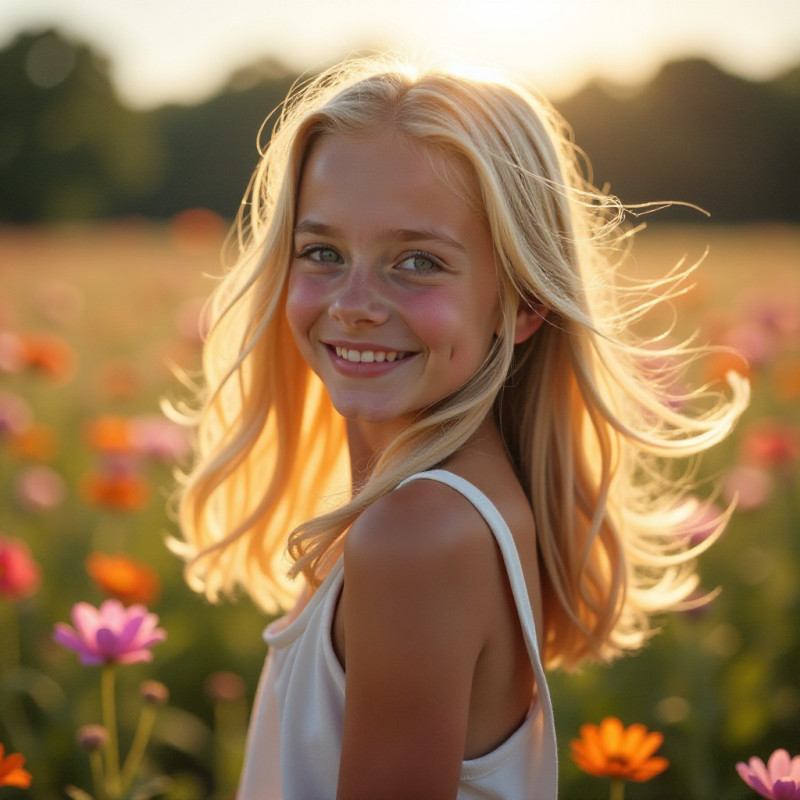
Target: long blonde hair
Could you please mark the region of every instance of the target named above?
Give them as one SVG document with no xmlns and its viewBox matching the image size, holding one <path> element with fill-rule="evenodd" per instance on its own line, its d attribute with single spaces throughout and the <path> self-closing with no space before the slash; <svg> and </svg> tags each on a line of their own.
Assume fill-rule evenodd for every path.
<svg viewBox="0 0 800 800">
<path fill-rule="evenodd" d="M 187 560 L 187 581 L 213 600 L 241 585 L 263 608 L 273 611 L 297 594 L 291 580 L 301 573 L 313 589 L 340 550 L 346 531 L 364 509 L 411 474 L 442 462 L 468 439 L 488 413 L 495 413 L 511 459 L 533 508 L 541 560 L 546 664 L 572 668 L 588 657 L 607 659 L 643 644 L 652 613 L 681 603 L 695 588 L 694 551 L 676 531 L 689 518 L 688 478 L 670 475 L 669 464 L 702 452 L 725 437 L 748 402 L 748 384 L 732 374 L 730 399 L 703 389 L 674 397 L 675 377 L 698 352 L 683 346 L 663 347 L 657 368 L 652 344 L 635 340 L 630 325 L 681 282 L 679 272 L 633 291 L 619 283 L 610 256 L 625 245 L 620 202 L 597 191 L 581 176 L 580 161 L 563 122 L 545 100 L 505 81 L 467 78 L 445 69 L 418 72 L 400 61 L 355 58 L 291 92 L 253 178 L 238 221 L 238 257 L 209 301 L 211 324 L 203 355 L 204 384 L 199 411 L 181 417 L 196 432 L 196 460 L 180 486 L 179 521 L 184 540 L 173 544 Z M 486 219 L 494 241 L 504 325 L 481 369 L 462 388 L 425 411 L 379 455 L 365 484 L 351 492 L 344 424 L 296 348 L 283 314 L 297 189 L 306 153 L 319 135 L 364 136 L 388 126 L 420 144 L 433 170 L 458 183 Z M 546 324 L 524 344 L 513 345 L 514 322 L 520 302 L 547 308 Z"/>
</svg>

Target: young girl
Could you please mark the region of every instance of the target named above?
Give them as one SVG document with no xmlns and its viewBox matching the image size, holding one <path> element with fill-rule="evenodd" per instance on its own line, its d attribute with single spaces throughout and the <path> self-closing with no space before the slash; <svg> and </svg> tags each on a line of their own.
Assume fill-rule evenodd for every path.
<svg viewBox="0 0 800 800">
<path fill-rule="evenodd" d="M 731 374 L 729 400 L 705 391 L 677 393 L 676 376 L 695 353 L 636 341 L 628 328 L 672 281 L 632 289 L 619 285 L 608 257 L 621 242 L 622 207 L 584 182 L 562 124 L 545 101 L 503 81 L 467 78 L 446 70 L 416 72 L 401 63 L 355 59 L 311 82 L 288 101 L 254 177 L 239 222 L 239 257 L 212 297 L 201 410 L 195 418 L 198 457 L 182 488 L 180 514 L 189 583 L 213 599 L 242 585 L 264 609 L 293 608 L 266 631 L 269 654 L 253 713 L 240 800 L 486 798 L 554 800 L 557 793 L 557 748 L 544 668 L 573 668 L 588 658 L 608 660 L 645 642 L 650 614 L 682 602 L 697 587 L 688 538 L 677 533 L 689 518 L 688 483 L 659 465 L 699 453 L 724 438 L 747 403 L 747 384 Z"/>
</svg>

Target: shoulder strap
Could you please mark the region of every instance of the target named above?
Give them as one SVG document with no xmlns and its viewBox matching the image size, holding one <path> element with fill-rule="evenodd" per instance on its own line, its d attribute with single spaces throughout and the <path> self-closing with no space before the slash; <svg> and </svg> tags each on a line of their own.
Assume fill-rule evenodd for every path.
<svg viewBox="0 0 800 800">
<path fill-rule="evenodd" d="M 488 497 L 469 481 L 449 471 L 437 469 L 414 474 L 401 482 L 400 486 L 417 479 L 430 479 L 446 484 L 467 498 L 483 517 L 493 534 L 500 549 L 521 623 L 527 649 L 536 680 L 539 703 L 544 716 L 547 745 L 552 748 L 551 757 L 555 775 L 557 772 L 557 753 L 555 729 L 551 700 L 540 656 L 534 618 L 518 552 L 509 527 L 496 507 Z"/>
</svg>

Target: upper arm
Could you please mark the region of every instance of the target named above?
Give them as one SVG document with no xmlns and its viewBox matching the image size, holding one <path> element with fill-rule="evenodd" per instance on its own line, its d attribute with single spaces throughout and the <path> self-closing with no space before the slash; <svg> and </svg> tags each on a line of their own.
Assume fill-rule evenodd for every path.
<svg viewBox="0 0 800 800">
<path fill-rule="evenodd" d="M 474 667 L 485 640 L 480 611 L 480 591 L 476 590 L 487 538 L 479 526 L 484 523 L 473 513 L 464 515 L 463 501 L 437 486 L 427 483 L 403 488 L 381 499 L 358 520 L 348 534 L 345 545 L 345 578 L 342 602 L 346 672 L 346 700 L 338 799 L 342 800 L 402 798 L 455 798 L 463 756 Z"/>
</svg>

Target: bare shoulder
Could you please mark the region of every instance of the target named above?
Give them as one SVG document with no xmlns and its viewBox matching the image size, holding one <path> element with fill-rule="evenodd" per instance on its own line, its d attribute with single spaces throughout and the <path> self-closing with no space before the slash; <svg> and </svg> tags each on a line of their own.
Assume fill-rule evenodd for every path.
<svg viewBox="0 0 800 800">
<path fill-rule="evenodd" d="M 344 541 L 344 583 L 336 613 L 339 626 L 338 651 L 345 667 L 346 695 L 339 787 L 339 797 L 385 797 L 390 786 L 393 797 L 455 797 L 465 747 L 475 669 L 491 628 L 491 580 L 486 580 L 494 546 L 489 528 L 468 500 L 445 485 L 421 479 L 409 483 L 374 502 L 354 523 Z"/>
<path fill-rule="evenodd" d="M 494 551 L 493 537 L 485 521 L 469 500 L 445 484 L 431 480 L 417 479 L 383 496 L 364 511 L 349 531 L 345 541 L 345 563 L 350 569 L 387 570 L 396 573 L 409 570 L 419 577 L 425 573 L 438 573 L 444 566 L 451 575 L 465 570 L 473 577 Z"/>
</svg>

